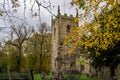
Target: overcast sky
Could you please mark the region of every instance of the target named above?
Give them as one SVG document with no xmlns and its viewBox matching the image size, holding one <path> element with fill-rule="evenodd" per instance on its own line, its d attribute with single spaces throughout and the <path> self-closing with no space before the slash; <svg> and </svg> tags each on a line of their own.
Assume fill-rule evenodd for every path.
<svg viewBox="0 0 120 80">
<path fill-rule="evenodd" d="M 7 1 L 9 1 L 9 3 L 11 3 L 10 0 L 6 0 L 5 1 L 6 5 L 5 6 L 7 10 L 10 9 L 10 12 L 14 13 L 9 15 L 12 15 L 18 17 L 16 18 L 14 17 L 13 19 L 12 17 L 9 19 L 8 17 L 4 18 L 8 20 L 3 20 L 3 18 L 7 15 L 3 15 L 2 18 L 0 15 L 0 27 L 8 27 L 12 24 L 19 24 L 24 23 L 24 13 L 23 15 L 24 11 L 24 6 L 23 1 L 25 0 L 18 0 L 22 2 L 19 2 L 20 6 L 21 7 L 16 8 L 12 8 L 8 6 L 8 2 Z M 75 10 L 73 6 L 72 8 L 70 4 L 71 0 L 50 0 L 51 4 L 51 8 L 47 8 L 55 15 L 57 14 L 58 5 L 60 6 L 60 10 L 62 14 L 67 13 L 68 15 L 72 14 L 75 15 Z M 33 0 L 26 0 L 26 5 L 25 16 L 26 20 L 25 20 L 29 25 L 33 26 L 37 26 L 39 23 L 39 19 L 38 15 L 37 17 L 33 17 L 33 19 L 30 11 L 32 3 L 33 5 Z M 41 7 L 40 10 L 41 22 L 46 22 L 47 24 L 47 25 L 51 26 L 51 15 L 52 17 L 51 13 L 50 13 L 45 9 Z M 35 4 L 33 8 L 33 14 L 36 13 L 38 14 L 38 8 L 36 4 Z M 4 1 L 4 0 L 0 0 L 0 10 L 4 10 L 3 7 L 3 5 L 2 5 Z M 3 39 L 3 34 L 7 36 L 7 35 L 0 31 L 0 40 Z M 49 5 L 49 0 L 43 0 L 46 1 Z M 9 23 L 9 21 L 11 18 L 12 22 L 13 23 Z M 31 3 L 29 2 L 32 1 Z M 11 4 L 10 5 L 11 7 Z"/>
<path fill-rule="evenodd" d="M 72 0 L 50 0 L 50 1 L 51 3 L 51 8 L 48 8 L 52 13 L 56 15 L 57 13 L 57 9 L 58 5 L 60 5 L 61 13 L 64 14 L 65 13 L 70 14 L 74 14 L 75 9 L 74 11 L 73 7 L 70 6 L 70 1 Z M 32 19 L 32 15 L 29 13 L 31 13 L 30 10 L 32 2 L 30 4 L 30 0 L 26 0 L 26 12 L 25 17 L 26 15 L 26 22 L 27 20 L 28 24 L 33 25 L 37 25 L 38 23 L 39 18 L 37 17 L 33 17 Z M 16 8 L 11 8 L 11 12 L 13 12 L 14 11 L 18 11 L 16 13 L 14 12 L 14 14 L 13 15 L 17 17 L 20 18 L 18 19 L 17 19 L 15 18 L 13 19 L 13 23 L 15 19 L 15 21 L 17 21 L 14 23 L 19 23 L 21 22 L 22 23 L 22 21 L 18 20 L 21 19 L 24 19 L 24 15 L 23 14 L 24 10 L 24 6 L 23 1 L 25 0 L 18 0 L 22 2 L 20 2 L 20 7 L 15 9 Z M 46 22 L 49 26 L 51 22 L 50 23 L 51 17 L 51 13 L 50 13 L 45 9 L 41 7 L 40 9 L 41 21 L 44 22 Z M 7 21 L 6 20 L 4 24 L 3 20 L 0 20 L 0 22 L 3 24 L 0 24 L 1 27 L 4 27 L 6 24 L 8 27 L 9 23 L 7 25 Z M 33 14 L 35 13 L 38 13 L 38 9 L 36 4 L 35 4 L 33 9 L 33 11 L 34 9 Z M 0 4 L 0 8 L 0 9 L 4 9 L 1 7 L 4 7 Z M 0 0 L 0 3 L 2 3 L 3 3 L 4 0 Z M 49 0 L 44 0 L 49 4 L 48 2 Z M 7 4 L 6 7 L 7 9 Z"/>
</svg>

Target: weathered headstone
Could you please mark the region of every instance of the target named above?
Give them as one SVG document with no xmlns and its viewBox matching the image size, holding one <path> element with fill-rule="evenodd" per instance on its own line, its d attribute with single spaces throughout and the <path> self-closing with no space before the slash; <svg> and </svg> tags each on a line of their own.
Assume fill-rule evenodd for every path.
<svg viewBox="0 0 120 80">
<path fill-rule="evenodd" d="M 120 64 L 119 64 L 116 69 L 117 76 L 118 80 L 120 80 Z"/>
<path fill-rule="evenodd" d="M 98 78 L 102 78 L 102 71 L 98 71 Z"/>
<path fill-rule="evenodd" d="M 104 67 L 103 74 L 103 79 L 101 80 L 110 80 L 110 68 L 108 67 Z"/>
</svg>

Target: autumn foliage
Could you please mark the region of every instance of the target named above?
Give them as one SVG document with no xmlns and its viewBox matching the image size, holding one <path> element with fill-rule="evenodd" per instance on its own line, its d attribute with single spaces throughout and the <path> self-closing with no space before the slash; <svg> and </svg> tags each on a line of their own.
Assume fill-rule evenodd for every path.
<svg viewBox="0 0 120 80">
<path fill-rule="evenodd" d="M 120 50 L 119 52 L 120 32 L 120 8 L 119 1 L 117 0 L 87 0 L 86 2 L 83 0 L 74 0 L 71 2 L 72 6 L 76 5 L 78 6 L 77 10 L 82 9 L 86 12 L 83 14 L 79 14 L 78 18 L 75 18 L 75 23 L 76 21 L 80 22 L 84 21 L 84 24 L 82 24 L 78 27 L 76 29 L 72 30 L 70 34 L 66 37 L 65 44 L 70 44 L 69 54 L 70 53 L 72 53 L 76 47 L 80 47 L 84 48 L 85 51 L 88 56 L 93 60 L 92 62 L 94 66 L 104 66 L 104 65 L 108 66 L 113 67 L 112 65 L 116 65 L 118 64 L 120 60 L 119 61 Z M 92 14 L 93 19 L 91 20 L 85 20 L 86 17 L 90 19 L 91 18 L 90 13 L 91 15 L 91 11 L 93 15 Z M 104 6 L 100 6 L 103 2 L 104 4 Z M 114 67 L 115 69 L 115 66 Z"/>
</svg>

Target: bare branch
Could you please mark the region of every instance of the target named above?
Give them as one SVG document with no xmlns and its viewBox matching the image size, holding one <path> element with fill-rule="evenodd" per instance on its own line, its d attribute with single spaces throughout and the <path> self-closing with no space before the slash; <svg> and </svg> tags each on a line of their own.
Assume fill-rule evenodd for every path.
<svg viewBox="0 0 120 80">
<path fill-rule="evenodd" d="M 35 4 L 35 1 L 34 1 L 30 10 L 31 10 L 31 14 L 33 18 L 33 8 Z"/>
<path fill-rule="evenodd" d="M 47 11 L 55 17 L 57 16 L 54 14 L 48 9 L 51 5 L 47 6 L 42 5 L 41 1 L 39 4 L 38 0 L 35 0 L 38 6 L 40 6 L 47 10 Z"/>
<path fill-rule="evenodd" d="M 24 20 L 26 23 L 26 16 L 25 18 L 26 14 L 25 16 L 26 12 L 26 0 L 24 0 L 24 13 L 23 11 L 24 16 Z"/>
</svg>

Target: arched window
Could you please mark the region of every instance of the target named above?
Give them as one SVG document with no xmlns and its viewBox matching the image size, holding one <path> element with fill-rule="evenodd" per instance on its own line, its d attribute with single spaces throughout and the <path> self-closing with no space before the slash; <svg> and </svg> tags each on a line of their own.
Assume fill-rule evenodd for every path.
<svg viewBox="0 0 120 80">
<path fill-rule="evenodd" d="M 54 28 L 54 40 L 56 36 L 56 28 Z"/>
<path fill-rule="evenodd" d="M 61 47 L 63 45 L 63 41 L 61 39 L 60 43 Z"/>
<path fill-rule="evenodd" d="M 70 34 L 70 25 L 67 25 L 66 30 L 67 35 L 69 32 Z"/>
</svg>

